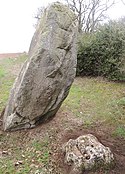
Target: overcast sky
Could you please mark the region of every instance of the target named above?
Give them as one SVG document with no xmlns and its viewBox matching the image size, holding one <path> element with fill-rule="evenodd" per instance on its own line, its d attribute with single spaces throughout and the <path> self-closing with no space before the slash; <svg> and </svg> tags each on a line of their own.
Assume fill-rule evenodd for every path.
<svg viewBox="0 0 125 174">
<path fill-rule="evenodd" d="M 35 29 L 33 25 L 35 23 L 34 16 L 39 6 L 46 6 L 47 4 L 52 2 L 56 0 L 0 0 L 0 53 L 15 52 L 19 52 L 28 51 L 31 40 Z M 110 8 L 109 14 L 110 18 L 114 19 L 119 17 L 121 16 L 125 16 L 125 6 L 121 3 L 120 3 L 116 5 L 111 9 Z"/>
</svg>

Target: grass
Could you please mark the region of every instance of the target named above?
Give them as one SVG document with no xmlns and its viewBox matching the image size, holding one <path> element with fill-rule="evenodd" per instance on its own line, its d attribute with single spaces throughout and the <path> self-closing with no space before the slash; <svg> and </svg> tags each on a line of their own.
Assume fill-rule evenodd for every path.
<svg viewBox="0 0 125 174">
<path fill-rule="evenodd" d="M 11 88 L 14 81 L 14 78 L 10 78 L 9 80 L 5 81 L 5 79 L 1 80 L 0 89 L 0 113 L 5 106 L 9 95 L 9 92 Z"/>
<path fill-rule="evenodd" d="M 24 147 L 22 141 L 20 143 L 18 135 L 13 136 L 13 138 L 4 136 L 0 136 L 0 145 L 1 145 L 3 141 L 4 145 L 2 150 L 7 150 L 8 154 L 3 156 L 3 158 L 0 157 L 0 174 L 6 174 L 4 173 L 13 174 L 27 174 L 31 173 L 31 174 L 36 172 L 39 173 L 43 171 L 44 171 L 44 166 L 45 164 L 46 166 L 49 161 L 49 142 L 47 138 L 45 138 L 41 141 L 32 140 L 28 142 L 26 148 L 24 142 Z M 26 60 L 26 56 L 20 56 L 22 57 L 11 59 L 13 58 L 4 59 L 0 60 L 0 113 L 5 106 L 9 95 L 9 93 L 11 88 L 17 75 L 19 70 L 17 72 L 15 71 L 13 72 L 14 68 L 16 71 L 15 66 L 18 70 L 18 67 L 21 67 L 21 64 Z M 22 161 L 22 164 L 20 164 L 16 166 L 17 161 Z"/>
<path fill-rule="evenodd" d="M 40 141 L 32 140 L 26 143 L 28 144 L 25 146 L 20 142 L 19 144 L 16 140 L 15 142 L 15 146 L 14 144 L 12 148 L 11 146 L 11 149 L 7 149 L 8 153 L 9 154 L 5 155 L 3 159 L 0 159 L 0 174 L 6 173 L 13 174 L 29 174 L 29 173 L 33 174 L 37 171 L 39 171 L 43 170 L 44 166 L 48 164 L 49 162 L 49 141 Z M 8 141 L 9 140 L 4 140 L 4 142 Z M 19 164 L 17 163 L 20 162 Z"/>
<path fill-rule="evenodd" d="M 124 94 L 125 84 L 121 83 L 119 83 L 109 82 L 103 79 L 95 78 L 77 78 L 74 83 L 74 84 L 71 89 L 69 96 L 65 101 L 63 105 L 63 109 L 66 109 L 72 111 L 75 116 L 83 118 L 84 121 L 89 123 L 98 121 L 98 120 L 103 122 L 104 121 L 108 123 L 116 124 L 121 123 L 121 122 L 125 124 L 125 99 Z"/>
<path fill-rule="evenodd" d="M 92 124 L 97 122 L 101 122 L 106 125 L 110 125 L 114 127 L 112 134 L 113 136 L 125 138 L 125 83 L 118 83 L 110 82 L 104 79 L 98 78 L 87 78 L 76 78 L 71 88 L 69 95 L 62 105 L 61 110 L 62 110 L 68 113 L 72 113 L 75 118 L 79 118 L 83 120 L 83 126 L 88 128 Z M 41 139 L 31 138 L 29 141 L 27 136 L 24 141 L 24 137 L 19 132 L 15 134 L 7 134 L 0 136 L 0 144 L 2 148 L 1 150 L 7 150 L 8 154 L 3 156 L 2 159 L 0 156 L 0 174 L 8 173 L 9 174 L 26 174 L 42 173 L 46 174 L 45 166 L 48 166 L 50 157 L 50 152 L 51 152 L 50 148 L 51 144 L 50 139 L 46 136 Z M 9 95 L 9 93 L 15 78 L 18 74 L 16 70 L 26 60 L 26 57 L 21 57 L 17 59 L 8 59 L 0 60 L 0 113 L 5 106 Z M 17 161 L 22 161 L 23 164 L 15 165 Z"/>
<path fill-rule="evenodd" d="M 5 71 L 1 65 L 0 67 L 0 78 L 3 78 L 5 75 Z"/>
<path fill-rule="evenodd" d="M 125 84 L 123 83 L 118 83 L 110 82 L 100 78 L 77 78 L 74 83 L 70 91 L 70 93 L 68 97 L 65 101 L 62 107 L 65 110 L 72 112 L 75 116 L 80 117 L 82 117 L 84 122 L 87 124 L 91 124 L 91 122 L 94 122 L 98 120 L 103 121 L 105 121 L 109 123 L 118 124 L 124 123 L 125 125 L 125 92 L 124 94 Z M 21 57 L 14 59 L 3 59 L 0 63 L 0 75 L 0 110 L 1 112 L 5 105 L 8 97 L 10 88 L 11 88 L 14 81 L 15 76 L 11 73 L 10 72 L 14 67 L 18 67 L 21 64 L 26 60 L 26 56 L 21 56 Z"/>
<path fill-rule="evenodd" d="M 123 125 L 121 125 L 117 127 L 113 133 L 114 136 L 119 137 L 125 138 L 125 126 Z"/>
<path fill-rule="evenodd" d="M 22 63 L 26 60 L 26 56 L 24 55 L 17 58 L 8 58 L 0 60 L 0 113 L 5 106 L 9 95 L 9 93 L 11 88 L 14 82 L 16 75 L 17 77 L 18 72 L 16 72 L 16 68 L 21 67 Z"/>
<path fill-rule="evenodd" d="M 0 64 L 4 67 L 9 67 L 10 65 L 10 68 L 14 65 L 20 64 L 25 62 L 24 61 L 28 58 L 27 57 L 26 55 L 22 55 L 17 58 L 8 58 L 2 59 L 0 60 Z"/>
<path fill-rule="evenodd" d="M 125 124 L 125 92 L 124 94 L 125 84 L 123 83 L 118 83 L 110 82 L 100 78 L 77 78 L 74 83 L 70 91 L 70 93 L 68 97 L 65 101 L 62 107 L 62 109 L 66 110 L 73 113 L 75 117 L 79 117 L 84 119 L 82 120 L 87 124 L 91 124 L 91 122 L 95 122 L 99 120 L 103 122 L 104 121 L 114 124 Z M 26 60 L 26 56 L 22 56 L 17 59 L 3 59 L 0 63 L 0 67 L 2 67 L 0 70 L 0 110 L 1 112 L 5 105 L 9 94 L 10 88 L 11 88 L 14 81 L 15 77 L 12 72 L 11 74 L 9 70 L 13 71 L 13 67 L 17 67 L 21 64 Z"/>
</svg>

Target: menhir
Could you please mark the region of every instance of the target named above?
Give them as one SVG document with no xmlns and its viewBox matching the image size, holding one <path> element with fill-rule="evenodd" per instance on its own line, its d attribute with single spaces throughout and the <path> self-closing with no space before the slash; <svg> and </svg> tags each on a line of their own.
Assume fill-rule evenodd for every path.
<svg viewBox="0 0 125 174">
<path fill-rule="evenodd" d="M 76 46 L 77 30 L 76 17 L 72 11 L 66 6 L 60 3 L 54 3 L 48 7 L 43 14 L 40 21 L 37 26 L 36 31 L 33 37 L 31 44 L 27 61 L 24 64 L 17 78 L 11 91 L 8 103 L 6 107 L 4 116 L 3 120 L 3 124 L 4 130 L 16 130 L 24 128 L 31 128 L 40 123 L 49 119 L 54 116 L 60 107 L 63 101 L 67 97 L 70 88 L 75 76 L 76 72 L 76 63 L 77 55 Z"/>
</svg>

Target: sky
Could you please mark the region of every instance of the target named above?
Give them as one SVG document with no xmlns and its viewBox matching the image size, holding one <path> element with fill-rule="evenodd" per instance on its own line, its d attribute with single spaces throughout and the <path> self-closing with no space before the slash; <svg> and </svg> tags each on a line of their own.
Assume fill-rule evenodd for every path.
<svg viewBox="0 0 125 174">
<path fill-rule="evenodd" d="M 34 17 L 36 13 L 38 8 L 42 6 L 46 6 L 50 3 L 54 2 L 56 0 L 0 0 L 0 53 L 5 53 L 24 52 L 24 51 L 28 52 L 28 51 L 32 37 L 35 31 L 35 29 L 34 25 L 36 21 L 35 21 Z M 121 3 L 119 2 L 113 7 L 109 10 L 108 14 L 111 19 L 116 19 L 122 16 L 125 16 L 125 6 Z M 121 0 L 116 0 L 119 1 Z"/>
</svg>

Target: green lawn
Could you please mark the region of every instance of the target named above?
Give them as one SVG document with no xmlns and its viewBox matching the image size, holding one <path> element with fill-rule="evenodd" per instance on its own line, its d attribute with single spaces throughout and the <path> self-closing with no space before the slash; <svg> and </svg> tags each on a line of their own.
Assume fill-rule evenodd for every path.
<svg viewBox="0 0 125 174">
<path fill-rule="evenodd" d="M 125 83 L 111 82 L 105 80 L 101 78 L 76 78 L 74 83 L 70 91 L 70 93 L 68 97 L 65 101 L 62 107 L 68 111 L 69 110 L 77 117 L 82 117 L 85 122 L 90 123 L 96 122 L 98 121 L 118 125 L 125 124 Z"/>
<path fill-rule="evenodd" d="M 17 58 L 11 58 L 1 59 L 0 62 L 0 113 L 5 106 L 9 95 L 9 93 L 11 88 L 17 75 L 18 74 L 23 62 L 26 60 L 26 56 L 24 55 Z"/>
<path fill-rule="evenodd" d="M 112 136 L 125 138 L 125 83 L 111 82 L 101 78 L 89 78 L 85 77 L 83 78 L 76 78 L 71 88 L 69 95 L 63 104 L 60 110 L 60 113 L 64 112 L 72 114 L 74 118 L 81 119 L 83 120 L 83 126 L 92 126 L 90 125 L 98 122 L 106 126 L 114 127 L 112 134 Z M 46 174 L 46 171 L 44 171 L 44 167 L 49 165 L 49 162 L 52 142 L 48 135 L 46 135 L 42 138 L 38 137 L 32 137 L 32 139 L 28 139 L 30 132 L 29 132 L 27 137 L 27 133 L 20 132 L 10 134 L 6 133 L 0 134 L 0 142 L 1 150 L 7 151 L 7 156 L 6 154 L 1 158 L 0 156 L 0 174 L 33 174 L 37 171 Z M 4 59 L 0 60 L 0 113 L 5 106 L 9 95 L 9 92 L 22 64 L 27 58 L 24 56 L 17 59 Z M 50 134 L 56 134 L 56 130 L 52 130 Z M 22 164 L 15 164 L 19 162 Z M 56 144 L 56 140 L 54 140 Z"/>
<path fill-rule="evenodd" d="M 89 78 L 83 77 L 85 78 L 76 78 L 71 88 L 69 96 L 67 98 L 63 104 L 62 109 L 73 113 L 75 117 L 82 117 L 84 122 L 88 124 L 90 124 L 98 121 L 118 125 L 116 126 L 121 126 L 125 124 L 125 83 L 112 82 L 105 80 L 101 78 Z M 17 75 L 22 64 L 26 59 L 26 56 L 21 56 L 21 57 L 14 59 L 2 59 L 0 62 L 0 113 L 6 104 L 8 98 L 9 92 L 11 88 L 15 78 Z"/>
</svg>

